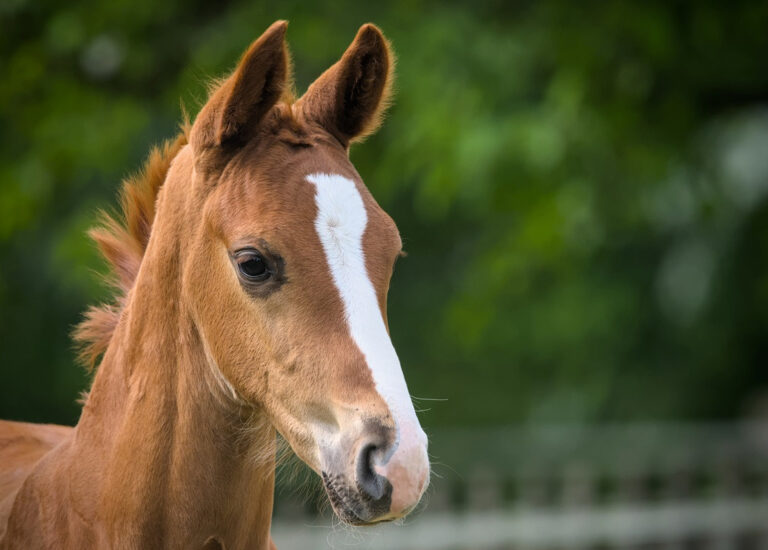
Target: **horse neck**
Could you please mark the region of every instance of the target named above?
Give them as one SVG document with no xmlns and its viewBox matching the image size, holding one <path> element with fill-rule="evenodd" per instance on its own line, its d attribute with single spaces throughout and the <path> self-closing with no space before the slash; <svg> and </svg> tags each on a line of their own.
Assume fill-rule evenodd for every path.
<svg viewBox="0 0 768 550">
<path fill-rule="evenodd" d="M 200 545 L 212 536 L 228 547 L 267 545 L 274 489 L 274 430 L 260 412 L 233 401 L 225 393 L 207 358 L 203 343 L 192 317 L 182 300 L 179 267 L 182 263 L 178 236 L 183 229 L 164 219 L 160 204 L 153 234 L 139 273 L 109 347 L 100 366 L 77 428 L 75 453 L 80 455 L 79 495 L 73 495 L 80 506 L 101 517 L 107 525 L 124 531 L 127 521 L 141 539 L 157 541 L 158 537 Z M 166 182 L 165 202 L 173 202 L 173 183 Z"/>
</svg>

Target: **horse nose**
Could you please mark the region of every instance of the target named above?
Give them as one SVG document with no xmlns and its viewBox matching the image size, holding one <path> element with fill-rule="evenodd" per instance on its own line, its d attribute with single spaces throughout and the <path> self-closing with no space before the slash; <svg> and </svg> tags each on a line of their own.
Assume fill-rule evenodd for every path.
<svg viewBox="0 0 768 550">
<path fill-rule="evenodd" d="M 380 443 L 368 442 L 362 446 L 358 454 L 356 461 L 355 473 L 357 486 L 365 498 L 371 501 L 378 503 L 391 497 L 391 485 L 385 477 L 378 474 L 374 469 L 374 464 L 384 452 L 384 445 Z M 386 503 L 386 510 L 390 507 L 389 503 Z"/>
<path fill-rule="evenodd" d="M 356 458 L 355 473 L 355 480 L 362 496 L 377 508 L 385 510 L 384 519 L 393 519 L 405 515 L 415 507 L 424 491 L 429 477 L 429 464 L 426 449 L 426 437 L 419 425 L 404 424 L 400 426 L 394 437 L 382 437 L 382 430 L 376 430 L 362 444 Z"/>
</svg>

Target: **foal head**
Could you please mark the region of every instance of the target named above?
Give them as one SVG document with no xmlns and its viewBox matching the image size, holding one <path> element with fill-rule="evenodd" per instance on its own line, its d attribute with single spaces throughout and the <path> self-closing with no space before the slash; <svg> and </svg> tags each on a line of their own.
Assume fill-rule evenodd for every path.
<svg viewBox="0 0 768 550">
<path fill-rule="evenodd" d="M 182 265 L 183 297 L 191 306 L 211 368 L 232 398 L 261 408 L 299 456 L 321 476 L 335 512 L 346 522 L 362 524 L 402 517 L 417 504 L 429 480 L 427 441 L 415 414 L 397 356 L 387 331 L 386 300 L 393 265 L 402 248 L 396 224 L 376 203 L 348 158 L 348 145 L 376 128 L 387 100 L 393 63 L 386 39 L 374 25 L 363 26 L 341 60 L 324 73 L 297 102 L 289 100 L 289 61 L 284 42 L 286 23 L 274 23 L 245 53 L 234 73 L 220 85 L 199 114 L 190 133 L 193 174 L 194 210 L 185 214 L 195 219 Z"/>
</svg>

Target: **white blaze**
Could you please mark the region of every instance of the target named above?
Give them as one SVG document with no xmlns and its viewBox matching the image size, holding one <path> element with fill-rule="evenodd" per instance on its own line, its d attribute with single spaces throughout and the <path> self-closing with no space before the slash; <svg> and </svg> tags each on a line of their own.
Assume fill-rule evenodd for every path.
<svg viewBox="0 0 768 550">
<path fill-rule="evenodd" d="M 361 196 L 352 180 L 336 174 L 311 174 L 306 179 L 316 186 L 317 216 L 315 226 L 324 250 L 334 282 L 340 294 L 343 303 L 350 334 L 365 358 L 378 392 L 386 402 L 395 420 L 399 441 L 407 436 L 410 444 L 426 444 L 426 437 L 419 425 L 398 358 L 386 329 L 375 291 L 367 272 L 363 247 L 363 237 L 367 224 L 367 213 Z M 396 443 L 389 453 L 396 451 Z M 384 458 L 385 464 L 389 456 Z"/>
</svg>

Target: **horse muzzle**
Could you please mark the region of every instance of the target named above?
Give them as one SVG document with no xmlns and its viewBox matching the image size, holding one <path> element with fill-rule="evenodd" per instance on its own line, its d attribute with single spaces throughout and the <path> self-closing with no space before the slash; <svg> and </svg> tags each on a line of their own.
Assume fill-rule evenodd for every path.
<svg viewBox="0 0 768 550">
<path fill-rule="evenodd" d="M 428 484 L 430 470 L 427 452 L 427 439 L 422 429 L 417 425 L 406 424 L 396 427 L 389 427 L 380 422 L 370 421 L 363 424 L 358 434 L 342 438 L 341 448 L 325 453 L 323 469 L 321 473 L 324 486 L 335 513 L 345 522 L 355 525 L 363 525 L 394 520 L 405 516 L 416 507 Z"/>
</svg>

